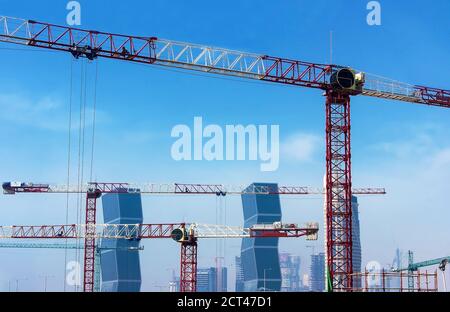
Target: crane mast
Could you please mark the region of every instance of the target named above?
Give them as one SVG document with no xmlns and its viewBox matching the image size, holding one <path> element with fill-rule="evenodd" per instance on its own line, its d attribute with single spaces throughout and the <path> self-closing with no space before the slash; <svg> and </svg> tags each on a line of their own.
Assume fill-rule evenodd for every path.
<svg viewBox="0 0 450 312">
<path fill-rule="evenodd" d="M 351 201 L 352 189 L 350 136 L 350 96 L 360 95 L 442 107 L 450 108 L 450 91 L 446 90 L 402 83 L 356 71 L 346 66 L 315 63 L 251 53 L 162 39 L 155 37 L 120 35 L 111 33 L 80 29 L 23 19 L 0 16 L 0 41 L 34 47 L 69 52 L 76 58 L 84 57 L 92 60 L 99 57 L 159 66 L 166 66 L 209 73 L 319 89 L 325 91 L 326 101 L 326 203 L 327 270 L 330 276 L 332 290 L 351 291 L 352 287 L 352 237 Z M 86 224 L 95 224 L 95 200 L 88 195 L 86 216 Z M 93 264 L 92 255 L 94 241 L 88 240 L 86 244 L 86 265 L 90 271 Z"/>
</svg>

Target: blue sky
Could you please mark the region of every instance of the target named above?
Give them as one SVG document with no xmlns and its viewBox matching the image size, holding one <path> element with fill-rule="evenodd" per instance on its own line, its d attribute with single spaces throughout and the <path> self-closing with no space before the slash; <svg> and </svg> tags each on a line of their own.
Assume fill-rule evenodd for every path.
<svg viewBox="0 0 450 312">
<path fill-rule="evenodd" d="M 278 182 L 282 184 L 320 186 L 324 172 L 324 99 L 317 90 L 171 72 L 158 68 L 100 59 L 98 66 L 96 141 L 93 176 L 100 181 L 225 183 L 242 184 L 258 181 Z M 329 62 L 329 32 L 334 31 L 333 62 L 409 83 L 449 89 L 450 49 L 450 3 L 444 0 L 426 1 L 382 1 L 382 26 L 367 26 L 367 1 L 281 1 L 276 5 L 258 1 L 153 1 L 124 2 L 82 1 L 82 27 L 118 33 L 152 36 L 322 63 Z M 352 149 L 354 186 L 386 186 L 388 196 L 360 198 L 363 257 L 364 263 L 375 259 L 383 264 L 391 262 L 396 247 L 415 250 L 417 259 L 447 255 L 450 233 L 447 193 L 450 174 L 450 110 L 355 96 L 352 100 Z M 0 179 L 64 183 L 67 178 L 68 117 L 70 68 L 74 69 L 74 126 L 77 120 L 81 61 L 73 61 L 69 55 L 0 44 L 0 130 L 2 134 Z M 266 173 L 259 172 L 259 162 L 175 162 L 170 155 L 172 127 L 178 124 L 192 125 L 194 116 L 202 116 L 205 124 L 279 124 L 282 148 L 279 171 Z M 1 250 L 5 264 L 0 266 L 0 290 L 7 286 L 2 281 L 28 276 L 30 280 L 23 282 L 25 289 L 34 290 L 40 287 L 37 271 L 57 276 L 49 284 L 54 289 L 61 289 L 65 255 L 60 251 Z M 0 197 L 2 224 L 30 224 L 65 223 L 65 196 L 45 196 Z M 176 222 L 181 220 L 215 223 L 218 206 L 215 198 L 144 197 L 145 222 Z M 169 279 L 172 267 L 178 269 L 178 246 L 168 242 L 146 242 L 143 257 L 144 290 L 155 290 L 154 283 L 161 284 Z M 65 1 L 0 1 L 0 14 L 62 24 L 66 21 Z M 300 222 L 323 220 L 322 201 L 320 197 L 282 199 L 284 219 Z M 302 255 L 306 274 L 310 243 L 302 241 L 282 241 L 280 249 Z M 228 198 L 226 205 L 228 224 L 242 224 L 240 198 Z M 214 265 L 215 242 L 204 242 L 200 250 L 201 266 Z M 78 138 L 75 129 L 72 135 L 71 181 L 76 181 Z M 239 249 L 240 241 L 227 241 L 226 260 L 229 265 Z M 89 64 L 88 106 L 92 106 L 95 65 Z M 89 168 L 91 122 L 87 119 L 86 168 Z M 77 208 L 74 198 L 69 209 L 69 221 L 75 223 Z M 155 253 L 168 253 L 173 257 L 156 257 Z M 319 239 L 316 251 L 324 245 Z"/>
</svg>

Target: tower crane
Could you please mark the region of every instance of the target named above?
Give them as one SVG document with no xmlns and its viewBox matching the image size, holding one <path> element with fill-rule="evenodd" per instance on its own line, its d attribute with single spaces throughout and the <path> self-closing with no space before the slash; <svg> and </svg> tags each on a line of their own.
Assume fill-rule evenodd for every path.
<svg viewBox="0 0 450 312">
<path fill-rule="evenodd" d="M 413 252 L 408 250 L 408 266 L 404 268 L 393 268 L 392 271 L 395 272 L 399 272 L 408 271 L 408 288 L 413 290 L 414 284 L 413 286 L 414 281 L 410 281 L 409 275 L 410 277 L 413 273 L 418 271 L 420 268 L 425 267 L 437 265 L 439 269 L 442 273 L 443 278 L 444 290 L 447 291 L 445 273 L 446 267 L 450 260 L 450 256 L 418 262 L 414 262 Z"/>
<path fill-rule="evenodd" d="M 22 182 L 4 182 L 2 186 L 5 194 L 12 195 L 19 193 L 48 193 L 52 194 L 65 193 L 86 193 L 86 224 L 96 225 L 96 204 L 97 200 L 102 194 L 109 193 L 138 193 L 150 195 L 161 194 L 182 195 L 210 195 L 221 196 L 247 194 L 257 194 L 268 195 L 272 194 L 285 195 L 298 195 L 323 194 L 326 190 L 318 188 L 295 186 L 262 186 L 254 185 L 245 187 L 241 186 L 213 184 L 182 184 L 178 183 L 168 184 L 158 184 L 152 183 L 140 184 L 118 183 L 103 183 L 93 182 L 78 186 L 58 184 L 53 185 L 49 184 Z M 85 237 L 85 244 L 84 271 L 84 290 L 89 291 L 93 289 L 94 282 L 93 278 L 95 270 L 94 237 Z M 352 190 L 353 194 L 366 195 L 381 195 L 386 194 L 385 188 L 356 188 Z M 186 247 L 184 251 L 196 252 L 190 244 L 186 241 Z"/>
<path fill-rule="evenodd" d="M 214 47 L 162 39 L 152 36 L 130 36 L 57 25 L 32 20 L 0 16 L 0 41 L 38 48 L 50 49 L 70 53 L 76 58 L 84 57 L 90 60 L 102 58 L 141 63 L 156 66 L 164 66 L 262 81 L 317 89 L 324 91 L 326 114 L 326 208 L 327 266 L 333 290 L 340 291 L 352 291 L 352 218 L 351 199 L 352 195 L 350 97 L 359 95 L 441 107 L 450 109 L 450 91 L 431 87 L 402 83 L 359 72 L 350 67 L 331 64 L 322 64 L 271 56 L 262 54 L 249 53 Z M 88 271 L 90 270 L 92 249 L 88 243 L 86 251 Z M 86 223 L 92 223 L 94 207 L 87 215 Z"/>
<path fill-rule="evenodd" d="M 219 196 L 248 194 L 271 195 L 306 195 L 325 194 L 325 188 L 319 188 L 300 186 L 289 186 L 255 185 L 248 186 L 213 184 L 191 184 L 169 183 L 164 184 L 156 183 L 145 183 L 141 184 L 133 183 L 108 183 L 90 182 L 83 185 L 48 184 L 25 182 L 4 182 L 2 186 L 4 194 L 11 195 L 18 193 L 84 193 L 95 192 L 96 187 L 102 193 L 138 193 L 146 195 L 190 195 L 215 195 Z M 385 188 L 352 188 L 352 195 L 386 195 Z"/>
<path fill-rule="evenodd" d="M 156 224 L 88 224 L 25 226 L 21 225 L 9 226 L 0 226 L 0 239 L 81 239 L 123 239 L 132 240 L 170 238 L 180 243 L 181 247 L 180 274 L 180 292 L 195 292 L 197 283 L 196 275 L 197 269 L 197 240 L 209 238 L 292 238 L 305 236 L 307 240 L 317 240 L 318 234 L 318 223 L 308 223 L 304 226 L 290 223 L 284 224 L 279 221 L 272 224 L 256 224 L 249 228 L 236 227 L 220 225 L 212 225 L 192 223 Z"/>
</svg>

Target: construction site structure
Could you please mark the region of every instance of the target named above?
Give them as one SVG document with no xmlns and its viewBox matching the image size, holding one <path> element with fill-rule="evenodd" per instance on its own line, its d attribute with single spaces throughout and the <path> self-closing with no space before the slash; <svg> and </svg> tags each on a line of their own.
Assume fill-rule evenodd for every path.
<svg viewBox="0 0 450 312">
<path fill-rule="evenodd" d="M 366 269 L 365 272 L 351 274 L 354 281 L 358 279 L 361 280 L 362 288 L 353 288 L 352 291 L 361 292 L 438 292 L 438 277 L 437 270 L 431 273 L 427 271 L 421 272 L 418 270 L 412 273 L 405 273 L 402 271 L 398 272 L 394 272 L 383 269 L 379 272 L 370 272 Z M 410 280 L 412 280 L 412 285 L 410 285 Z"/>
<path fill-rule="evenodd" d="M 441 89 L 403 83 L 360 72 L 347 66 L 314 63 L 260 54 L 249 53 L 208 46 L 161 39 L 154 36 L 137 36 L 123 35 L 56 25 L 32 20 L 0 16 L 0 41 L 37 48 L 41 48 L 67 52 L 77 58 L 83 57 L 91 60 L 103 58 L 190 70 L 256 80 L 318 89 L 324 91 L 326 114 L 326 178 L 327 270 L 330 276 L 330 289 L 339 291 L 352 290 L 352 219 L 351 198 L 352 194 L 351 153 L 351 138 L 350 97 L 359 95 L 450 108 L 450 91 Z M 86 241 L 86 291 L 91 291 L 90 278 L 93 261 L 92 251 L 93 241 Z M 96 208 L 93 206 L 86 211 L 86 224 L 92 224 L 96 221 L 91 218 Z"/>
<path fill-rule="evenodd" d="M 410 289 L 414 289 L 414 282 L 413 277 L 415 272 L 417 272 L 424 267 L 435 266 L 437 265 L 442 274 L 443 281 L 444 291 L 447 291 L 446 279 L 445 274 L 447 264 L 450 262 L 450 256 L 444 257 L 418 262 L 414 262 L 414 254 L 410 249 L 408 252 L 408 266 L 405 268 L 392 268 L 392 272 L 401 272 L 408 271 L 408 286 Z"/>
<path fill-rule="evenodd" d="M 202 238 L 271 238 L 275 237 L 282 238 L 293 238 L 305 236 L 307 240 L 317 240 L 318 234 L 318 223 L 307 223 L 304 227 L 293 223 L 286 223 L 276 222 L 272 224 L 258 224 L 248 228 L 219 225 L 210 225 L 193 223 L 153 224 L 87 224 L 26 226 L 22 225 L 8 226 L 0 226 L 0 239 L 81 239 L 89 239 L 93 241 L 97 239 L 124 239 L 131 240 L 171 238 L 181 244 L 180 271 L 180 292 L 195 292 L 197 288 L 197 239 Z M 93 280 L 92 291 L 95 291 L 95 267 L 92 276 Z M 94 246 L 94 257 L 96 257 L 96 251 Z"/>
</svg>

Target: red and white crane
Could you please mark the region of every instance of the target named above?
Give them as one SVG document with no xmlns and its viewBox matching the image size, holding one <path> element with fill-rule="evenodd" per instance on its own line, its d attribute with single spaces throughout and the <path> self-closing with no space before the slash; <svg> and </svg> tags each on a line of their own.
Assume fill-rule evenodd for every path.
<svg viewBox="0 0 450 312">
<path fill-rule="evenodd" d="M 326 190 L 323 188 L 319 188 L 300 186 L 279 186 L 257 185 L 245 186 L 214 184 L 194 184 L 168 183 L 164 184 L 156 183 L 144 183 L 140 184 L 134 183 L 110 183 L 90 182 L 81 186 L 77 185 L 51 184 L 24 182 L 4 182 L 2 186 L 4 194 L 11 195 L 18 193 L 60 193 L 64 194 L 71 193 L 84 193 L 95 192 L 96 188 L 101 193 L 138 193 L 148 195 L 186 195 L 190 194 L 195 195 L 215 195 L 219 196 L 248 194 L 263 195 L 304 195 L 325 194 Z M 357 195 L 386 195 L 386 188 L 352 188 L 352 194 Z"/>
<path fill-rule="evenodd" d="M 69 52 L 76 58 L 85 57 L 91 60 L 99 57 L 152 65 L 172 67 L 203 72 L 318 89 L 324 91 L 326 102 L 326 207 L 327 267 L 331 278 L 333 290 L 352 290 L 352 219 L 351 198 L 352 194 L 350 116 L 350 97 L 360 95 L 442 107 L 450 109 L 450 91 L 442 89 L 406 84 L 356 71 L 350 67 L 331 64 L 321 64 L 251 53 L 162 39 L 152 36 L 133 36 L 86 30 L 23 19 L 1 16 L 0 21 L 0 41 L 28 46 Z"/>
<path fill-rule="evenodd" d="M 127 239 L 174 238 L 175 233 L 182 235 L 175 241 L 182 241 L 189 236 L 196 238 L 233 238 L 278 237 L 298 237 L 307 236 L 308 240 L 317 240 L 318 223 L 309 222 L 302 226 L 294 223 L 286 223 L 276 222 L 272 224 L 256 224 L 249 228 L 234 226 L 191 223 L 142 224 L 97 224 L 93 225 L 81 224 L 57 225 L 41 225 L 37 226 L 31 225 L 0 226 L 0 239 L 77 239 L 89 237 L 93 237 L 97 239 Z"/>
<path fill-rule="evenodd" d="M 191 223 L 153 224 L 87 224 L 24 226 L 25 225 L 0 226 L 0 239 L 28 240 L 37 239 L 93 239 L 125 239 L 130 240 L 153 239 L 171 238 L 181 244 L 180 271 L 180 292 L 195 292 L 197 281 L 196 275 L 197 269 L 197 239 L 216 238 L 296 238 L 305 236 L 307 240 L 317 240 L 318 234 L 318 223 L 308 223 L 303 226 L 290 223 L 284 224 L 278 221 L 272 224 L 258 224 L 249 228 Z"/>
</svg>

